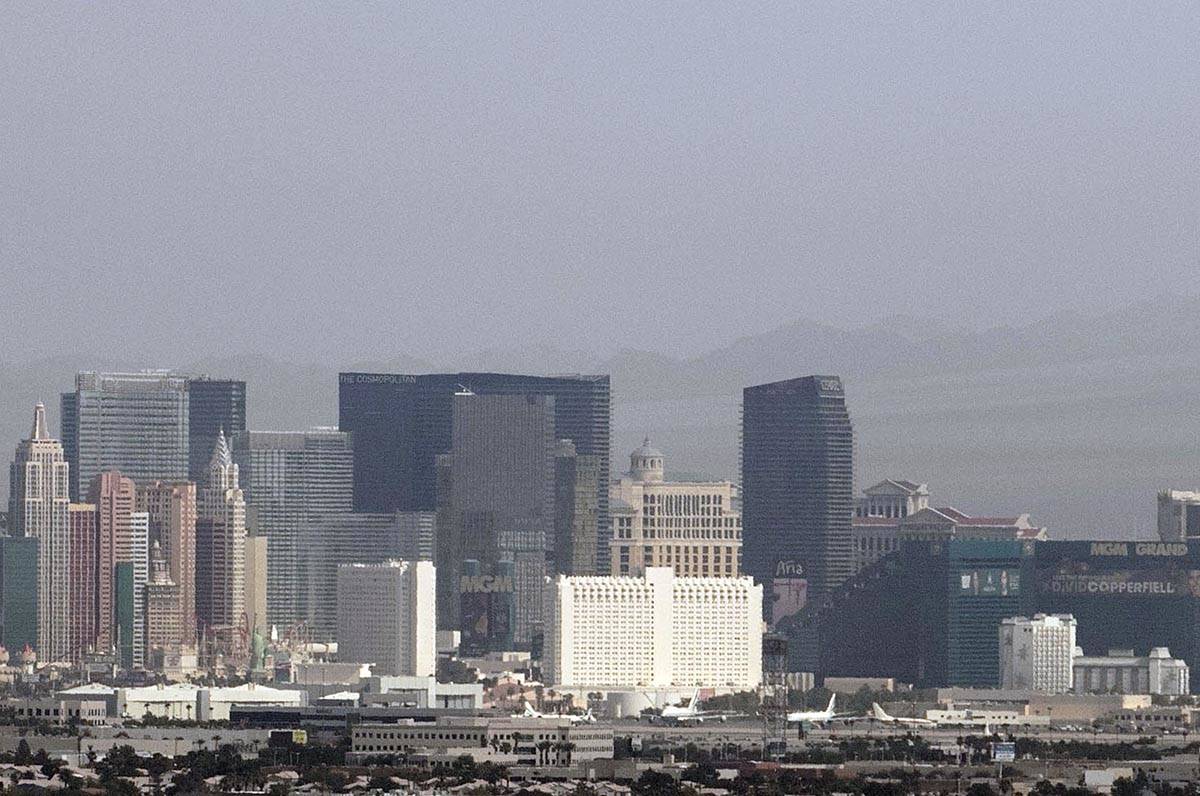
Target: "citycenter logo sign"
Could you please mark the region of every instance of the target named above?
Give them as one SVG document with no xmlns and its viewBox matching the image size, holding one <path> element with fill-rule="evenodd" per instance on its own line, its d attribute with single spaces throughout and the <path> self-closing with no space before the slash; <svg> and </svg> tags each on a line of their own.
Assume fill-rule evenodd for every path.
<svg viewBox="0 0 1200 796">
<path fill-rule="evenodd" d="M 1188 546 L 1184 543 L 1169 543 L 1147 542 L 1136 543 L 1116 542 L 1092 542 L 1089 553 L 1093 556 L 1129 556 L 1132 548 L 1133 553 L 1138 556 L 1179 557 L 1188 556 Z"/>
</svg>

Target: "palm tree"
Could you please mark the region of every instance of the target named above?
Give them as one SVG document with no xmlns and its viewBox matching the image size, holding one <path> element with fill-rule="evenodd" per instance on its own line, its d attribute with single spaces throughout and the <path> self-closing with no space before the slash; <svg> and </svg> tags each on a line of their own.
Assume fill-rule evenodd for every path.
<svg viewBox="0 0 1200 796">
<path fill-rule="evenodd" d="M 561 753 L 565 753 L 563 764 L 569 766 L 571 763 L 572 753 L 576 747 L 575 743 L 567 741 L 556 744 L 556 749 Z"/>
<path fill-rule="evenodd" d="M 549 751 L 553 746 L 552 742 L 544 740 L 537 744 L 537 749 L 539 753 L 539 765 L 543 766 L 548 765 Z"/>
</svg>

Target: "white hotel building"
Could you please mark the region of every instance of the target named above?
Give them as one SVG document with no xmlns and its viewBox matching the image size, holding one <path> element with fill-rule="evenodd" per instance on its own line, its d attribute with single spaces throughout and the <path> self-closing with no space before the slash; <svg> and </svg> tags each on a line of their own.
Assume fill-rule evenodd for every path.
<svg viewBox="0 0 1200 796">
<path fill-rule="evenodd" d="M 340 565 L 337 572 L 337 635 L 339 659 L 346 662 L 375 664 L 374 673 L 383 676 L 434 676 L 436 668 L 435 569 L 433 562 L 390 560 L 382 563 Z"/>
<path fill-rule="evenodd" d="M 1014 617 L 1002 619 L 1000 627 L 1000 654 L 1001 688 L 1031 690 L 1044 693 L 1067 693 L 1073 689 L 1073 664 L 1077 653 L 1076 640 L 1077 623 L 1073 616 L 1036 614 L 1032 618 Z"/>
<path fill-rule="evenodd" d="M 548 589 L 545 628 L 545 681 L 563 687 L 605 687 L 624 688 L 707 687 L 756 688 L 762 680 L 762 587 L 748 577 L 677 578 L 670 567 L 648 567 L 642 577 L 560 576 Z"/>
</svg>

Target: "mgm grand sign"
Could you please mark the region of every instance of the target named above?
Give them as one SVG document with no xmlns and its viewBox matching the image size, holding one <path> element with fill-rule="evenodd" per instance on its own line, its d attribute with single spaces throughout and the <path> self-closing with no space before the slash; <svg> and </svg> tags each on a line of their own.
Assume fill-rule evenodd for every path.
<svg viewBox="0 0 1200 796">
<path fill-rule="evenodd" d="M 1127 557 L 1134 555 L 1141 557 L 1186 557 L 1189 552 L 1187 544 L 1183 543 L 1139 542 L 1092 542 L 1090 547 L 1092 556 L 1107 557 Z"/>
</svg>

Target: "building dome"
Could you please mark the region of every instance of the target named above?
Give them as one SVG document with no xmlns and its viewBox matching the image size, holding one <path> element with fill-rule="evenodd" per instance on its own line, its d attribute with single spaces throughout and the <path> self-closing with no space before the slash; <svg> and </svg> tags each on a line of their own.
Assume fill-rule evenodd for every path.
<svg viewBox="0 0 1200 796">
<path fill-rule="evenodd" d="M 662 458 L 663 454 L 658 449 L 651 445 L 649 437 L 645 437 L 641 446 L 633 451 L 631 456 L 635 458 L 642 457 L 651 457 Z"/>
<path fill-rule="evenodd" d="M 36 653 L 32 650 L 28 644 L 23 649 L 21 653 L 21 662 L 26 665 L 29 665 L 35 663 L 37 659 Z"/>
<path fill-rule="evenodd" d="M 0 645 L 0 666 L 4 666 L 8 664 L 10 659 L 10 655 L 6 648 Z"/>
<path fill-rule="evenodd" d="M 652 446 L 647 436 L 641 446 L 633 451 L 630 456 L 630 474 L 633 479 L 642 481 L 663 482 L 663 453 Z"/>
</svg>

